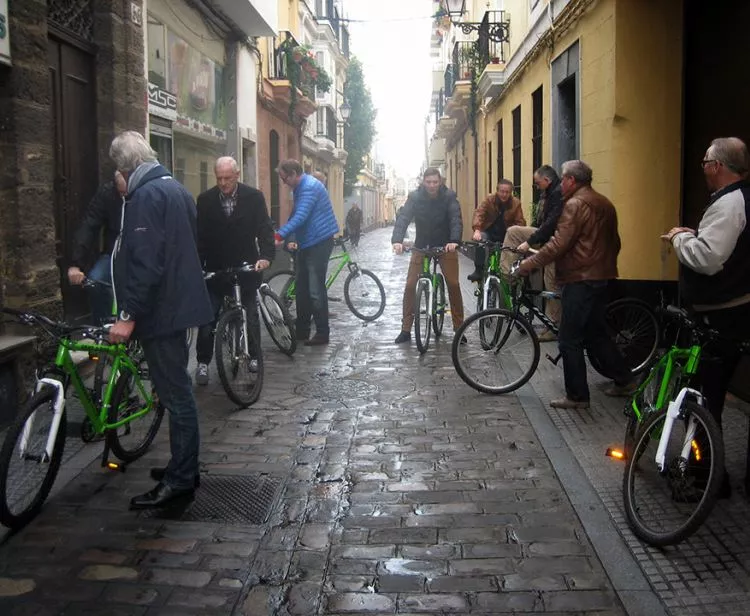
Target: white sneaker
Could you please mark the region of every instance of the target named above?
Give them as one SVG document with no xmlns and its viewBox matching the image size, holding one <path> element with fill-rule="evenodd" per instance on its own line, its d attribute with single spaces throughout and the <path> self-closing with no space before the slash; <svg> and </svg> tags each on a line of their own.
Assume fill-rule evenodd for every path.
<svg viewBox="0 0 750 616">
<path fill-rule="evenodd" d="M 196 369 L 195 374 L 195 382 L 199 385 L 203 386 L 209 384 L 209 372 L 208 365 L 204 363 L 199 363 Z"/>
</svg>

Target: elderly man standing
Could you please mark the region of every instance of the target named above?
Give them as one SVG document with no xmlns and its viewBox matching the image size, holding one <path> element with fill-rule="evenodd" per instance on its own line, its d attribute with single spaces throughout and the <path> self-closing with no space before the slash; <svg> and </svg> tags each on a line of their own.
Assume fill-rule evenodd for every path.
<svg viewBox="0 0 750 616">
<path fill-rule="evenodd" d="M 318 179 L 304 173 L 299 161 L 290 159 L 282 162 L 277 169 L 280 179 L 293 190 L 294 211 L 287 223 L 280 228 L 276 235 L 276 245 L 281 246 L 288 237 L 294 234 L 299 250 L 297 258 L 296 299 L 297 316 L 296 321 L 296 335 L 306 346 L 327 345 L 330 336 L 327 290 L 325 286 L 328 262 L 334 243 L 333 237 L 339 230 L 329 195 L 325 187 Z M 310 339 L 311 323 L 314 319 L 316 334 Z"/>
<path fill-rule="evenodd" d="M 561 184 L 564 204 L 555 233 L 535 255 L 521 262 L 520 273 L 525 274 L 555 261 L 557 282 L 562 288 L 562 314 L 559 335 L 559 345 L 563 361 L 566 398 L 551 401 L 551 407 L 569 409 L 587 409 L 590 403 L 584 349 L 595 355 L 607 373 L 613 375 L 616 384 L 604 393 L 617 396 L 630 394 L 634 388 L 634 380 L 624 359 L 607 333 L 605 317 L 608 281 L 618 277 L 617 258 L 621 246 L 616 211 L 611 201 L 591 188 L 592 169 L 579 159 L 563 163 Z"/>
<path fill-rule="evenodd" d="M 160 164 L 146 139 L 138 132 L 128 131 L 117 136 L 110 146 L 110 156 L 127 182 L 128 201 L 125 206 L 120 242 L 115 259 L 115 287 L 120 316 L 109 333 L 112 342 L 124 342 L 134 335 L 140 339 L 155 390 L 160 402 L 169 412 L 171 459 L 165 469 L 152 469 L 151 476 L 159 482 L 151 491 L 131 499 L 131 508 L 138 509 L 162 507 L 176 499 L 192 496 L 198 480 L 199 432 L 197 410 L 187 369 L 188 357 L 186 329 L 210 322 L 212 318 L 211 306 L 203 279 L 196 243 L 196 212 L 194 200 L 184 187 Z"/>
<path fill-rule="evenodd" d="M 239 182 L 240 171 L 237 161 L 231 157 L 219 157 L 214 168 L 217 185 L 198 196 L 197 204 L 198 250 L 201 262 L 207 271 L 217 271 L 247 263 L 254 264 L 257 272 L 267 269 L 275 256 L 274 234 L 263 192 Z M 200 328 L 196 342 L 197 365 L 194 379 L 198 385 L 206 385 L 209 381 L 209 365 L 212 359 L 214 344 L 214 324 L 210 323 Z M 241 278 L 242 302 L 247 310 L 252 335 L 248 340 L 260 341 L 260 328 L 256 306 L 256 292 L 262 281 L 261 273 L 249 273 Z M 209 282 L 208 287 L 215 318 L 220 311 L 224 296 L 232 291 L 226 280 L 218 279 Z M 252 359 L 250 367 L 257 366 L 257 359 Z"/>
<path fill-rule="evenodd" d="M 697 231 L 683 227 L 673 228 L 661 238 L 672 243 L 681 264 L 680 286 L 684 300 L 696 311 L 707 326 L 719 332 L 725 341 L 712 343 L 706 347 L 706 357 L 701 359 L 699 375 L 709 410 L 720 424 L 727 389 L 741 357 L 738 348 L 727 340 L 750 340 L 750 229 L 747 224 L 750 217 L 750 184 L 746 181 L 750 166 L 750 156 L 744 142 L 737 138 L 719 138 L 712 142 L 701 163 L 707 186 L 712 194 Z"/>
</svg>

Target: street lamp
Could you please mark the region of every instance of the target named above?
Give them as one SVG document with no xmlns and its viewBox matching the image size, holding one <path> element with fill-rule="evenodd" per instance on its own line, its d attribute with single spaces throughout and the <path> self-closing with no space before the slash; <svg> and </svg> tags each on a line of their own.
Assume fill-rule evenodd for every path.
<svg viewBox="0 0 750 616">
<path fill-rule="evenodd" d="M 466 0 L 445 0 L 446 9 L 449 16 L 459 18 L 464 14 L 465 8 Z"/>
<path fill-rule="evenodd" d="M 343 123 L 347 123 L 350 117 L 351 113 L 351 107 L 345 99 L 339 109 Z"/>
<path fill-rule="evenodd" d="M 494 15 L 500 15 L 502 21 L 494 23 L 489 21 L 490 12 L 485 13 L 485 19 L 481 22 L 465 22 L 459 21 L 466 11 L 466 0 L 443 0 L 445 8 L 445 13 L 450 19 L 452 24 L 458 28 L 460 28 L 464 35 L 468 35 L 474 32 L 479 32 L 480 36 L 497 43 L 509 42 L 510 38 L 509 22 L 504 20 L 504 11 L 496 11 L 491 13 Z"/>
</svg>

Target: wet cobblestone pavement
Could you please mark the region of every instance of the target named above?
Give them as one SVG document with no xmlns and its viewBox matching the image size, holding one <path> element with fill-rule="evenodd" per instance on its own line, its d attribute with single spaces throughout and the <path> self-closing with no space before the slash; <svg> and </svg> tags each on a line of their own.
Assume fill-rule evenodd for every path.
<svg viewBox="0 0 750 616">
<path fill-rule="evenodd" d="M 400 328 L 401 292 L 409 258 L 389 254 L 390 228 L 363 236 L 358 260 L 381 278 L 389 300 L 383 317 L 365 325 L 336 300 L 329 347 L 300 347 L 292 359 L 280 354 L 265 338 L 265 385 L 257 405 L 238 411 L 226 397 L 213 370 L 211 385 L 196 390 L 201 411 L 203 488 L 192 509 L 167 511 L 157 515 L 128 512 L 128 499 L 152 487 L 147 469 L 166 463 L 168 452 L 165 428 L 148 454 L 123 473 L 103 472 L 96 459 L 52 498 L 36 521 L 0 546 L 0 614 L 224 615 L 481 614 L 527 613 L 616 615 L 665 613 L 711 613 L 702 598 L 731 587 L 732 601 L 747 598 L 746 535 L 739 523 L 745 502 L 738 494 L 731 502 L 730 524 L 715 525 L 716 513 L 705 527 L 713 542 L 705 575 L 688 576 L 709 553 L 689 541 L 679 557 L 645 549 L 624 530 L 622 513 L 618 511 L 621 468 L 602 456 L 603 446 L 621 439 L 623 418 L 598 398 L 592 412 L 574 417 L 548 413 L 541 401 L 560 391 L 559 370 L 542 360 L 540 371 L 517 395 L 492 397 L 470 390 L 455 374 L 450 358 L 451 329 L 421 358 L 414 345 L 396 346 L 392 343 Z M 473 306 L 470 287 L 465 283 L 467 313 Z M 341 283 L 329 295 L 342 298 Z M 728 599 L 721 611 L 735 614 Z"/>
</svg>

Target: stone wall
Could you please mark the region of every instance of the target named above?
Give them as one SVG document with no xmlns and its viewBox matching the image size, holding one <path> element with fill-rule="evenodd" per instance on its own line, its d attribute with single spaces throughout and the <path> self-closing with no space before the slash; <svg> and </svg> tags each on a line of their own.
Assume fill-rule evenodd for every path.
<svg viewBox="0 0 750 616">
<path fill-rule="evenodd" d="M 0 222 L 0 303 L 52 308 L 60 299 L 60 273 L 57 262 L 58 251 L 56 226 L 54 152 L 52 93 L 49 74 L 47 8 L 47 0 L 24 0 L 10 3 L 9 24 L 13 67 L 0 66 Z M 91 162 L 91 172 L 100 178 L 111 177 L 112 167 L 108 159 L 108 145 L 115 133 L 126 128 L 144 131 L 146 123 L 146 88 L 143 57 L 143 26 L 131 22 L 131 4 L 140 5 L 129 0 L 94 0 L 93 5 L 96 54 L 98 157 Z"/>
</svg>

